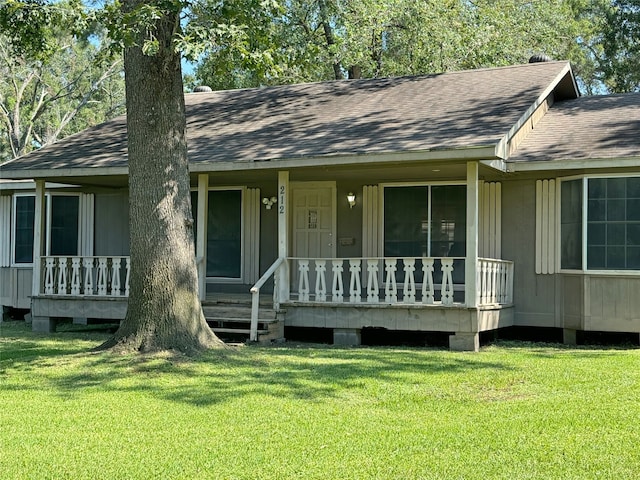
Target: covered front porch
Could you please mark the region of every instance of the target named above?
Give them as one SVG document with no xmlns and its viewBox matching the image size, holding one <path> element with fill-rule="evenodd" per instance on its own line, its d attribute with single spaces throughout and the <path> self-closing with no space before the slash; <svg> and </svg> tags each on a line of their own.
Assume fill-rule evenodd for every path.
<svg viewBox="0 0 640 480">
<path fill-rule="evenodd" d="M 346 171 L 334 179 L 304 170 L 284 170 L 263 174 L 262 181 L 242 187 L 239 177 L 193 173 L 192 202 L 196 226 L 196 253 L 202 301 L 214 291 L 232 291 L 253 299 L 250 340 L 258 340 L 259 298 L 272 295 L 273 307 L 286 326 L 333 329 L 335 343 L 358 343 L 360 330 L 369 326 L 395 330 L 451 332 L 452 348 L 476 350 L 479 332 L 509 325 L 512 321 L 513 263 L 500 258 L 500 184 L 479 179 L 479 168 L 486 173 L 491 168 L 475 160 L 457 164 L 433 179 L 441 165 L 429 165 L 429 174 L 410 182 L 425 167 L 397 170 L 386 167 L 372 170 L 373 174 L 358 179 L 364 170 Z M 44 207 L 43 189 L 37 189 L 36 200 L 32 310 L 35 328 L 49 330 L 56 317 L 124 319 L 129 288 L 130 266 L 128 255 L 42 255 L 40 213 Z M 211 262 L 227 239 L 209 228 L 212 220 L 211 207 L 225 196 L 211 193 L 234 189 L 233 203 L 241 219 L 234 223 L 236 242 L 227 257 L 238 255 L 233 268 L 225 269 L 238 278 L 211 278 Z M 348 205 L 343 197 L 344 191 L 355 192 Z M 211 231 L 218 235 L 212 244 Z"/>
<path fill-rule="evenodd" d="M 465 277 L 467 259 L 450 257 L 356 258 L 288 258 L 278 260 L 251 289 L 254 300 L 251 313 L 252 327 L 249 338 L 258 340 L 258 320 L 260 316 L 260 290 L 270 276 L 274 275 L 273 302 L 276 310 L 283 311 L 285 325 L 289 326 L 334 329 L 334 343 L 358 344 L 361 329 L 369 326 L 392 330 L 443 331 L 452 332 L 452 348 L 477 350 L 478 333 L 510 324 L 512 302 L 513 262 L 479 257 L 470 283 Z M 39 275 L 42 279 L 38 293 L 33 298 L 32 310 L 34 330 L 53 331 L 59 317 L 121 320 L 126 312 L 126 304 L 129 293 L 130 262 L 128 257 L 87 256 L 81 257 L 46 256 L 40 259 Z M 468 283 L 476 284 L 475 292 L 467 290 Z"/>
</svg>

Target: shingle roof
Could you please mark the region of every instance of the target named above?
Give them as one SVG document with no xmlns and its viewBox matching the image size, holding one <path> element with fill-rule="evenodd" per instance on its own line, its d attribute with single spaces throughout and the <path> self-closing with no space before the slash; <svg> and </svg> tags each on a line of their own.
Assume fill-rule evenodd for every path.
<svg viewBox="0 0 640 480">
<path fill-rule="evenodd" d="M 447 73 L 427 76 L 368 80 L 339 81 L 186 95 L 189 157 L 191 162 L 211 163 L 214 171 L 216 162 L 253 162 L 295 158 L 316 158 L 329 155 L 366 154 L 465 148 L 495 145 L 543 92 L 567 73 L 568 64 L 564 62 L 548 62 L 497 68 Z M 117 167 L 126 166 L 126 125 L 124 117 L 119 117 L 31 153 L 4 166 L 3 170 L 18 170 Z"/>
<path fill-rule="evenodd" d="M 519 146 L 509 161 L 520 162 L 565 160 L 602 159 L 640 156 L 640 94 L 621 94 L 604 96 L 590 96 L 558 102 L 554 105 Z"/>
</svg>

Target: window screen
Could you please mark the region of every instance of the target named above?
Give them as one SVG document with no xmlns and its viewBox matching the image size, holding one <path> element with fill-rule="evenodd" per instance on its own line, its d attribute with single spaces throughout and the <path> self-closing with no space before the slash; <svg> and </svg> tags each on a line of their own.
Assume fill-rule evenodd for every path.
<svg viewBox="0 0 640 480">
<path fill-rule="evenodd" d="M 14 258 L 14 263 L 33 263 L 34 222 L 35 206 L 35 196 L 17 196 L 15 199 L 15 205 Z"/>
<path fill-rule="evenodd" d="M 50 255 L 78 255 L 78 232 L 79 196 L 54 196 L 51 197 L 51 208 Z"/>
</svg>

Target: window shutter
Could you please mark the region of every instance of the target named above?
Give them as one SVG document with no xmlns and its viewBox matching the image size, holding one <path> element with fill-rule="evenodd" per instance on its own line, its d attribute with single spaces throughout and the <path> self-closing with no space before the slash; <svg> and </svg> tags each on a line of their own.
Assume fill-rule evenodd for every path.
<svg viewBox="0 0 640 480">
<path fill-rule="evenodd" d="M 94 194 L 81 194 L 79 201 L 79 248 L 78 255 L 83 256 L 93 256 L 94 252 L 94 226 L 95 198 Z"/>
<path fill-rule="evenodd" d="M 11 260 L 11 201 L 12 197 L 8 195 L 0 196 L 0 267 L 6 267 L 10 266 Z"/>
<path fill-rule="evenodd" d="M 244 267 L 244 282 L 252 284 L 256 282 L 259 278 L 259 257 L 260 235 L 260 189 L 256 188 L 247 188 L 245 192 L 243 209 L 244 245 L 243 253 Z"/>
<path fill-rule="evenodd" d="M 556 270 L 555 260 L 556 244 L 556 181 L 552 179 L 550 180 L 536 180 L 536 205 L 535 274 L 554 274 Z"/>
<path fill-rule="evenodd" d="M 379 186 L 363 186 L 363 197 L 362 204 L 363 208 L 362 249 L 362 257 L 377 257 L 380 255 L 379 246 L 379 215 L 378 211 L 379 201 Z"/>
<path fill-rule="evenodd" d="M 486 258 L 501 259 L 501 185 L 499 182 L 482 182 L 480 187 L 479 202 L 479 256 Z"/>
</svg>

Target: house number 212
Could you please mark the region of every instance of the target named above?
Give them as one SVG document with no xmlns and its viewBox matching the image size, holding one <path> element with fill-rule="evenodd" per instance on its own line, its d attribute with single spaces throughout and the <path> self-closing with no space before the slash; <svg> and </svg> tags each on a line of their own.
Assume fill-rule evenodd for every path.
<svg viewBox="0 0 640 480">
<path fill-rule="evenodd" d="M 279 193 L 279 198 L 280 196 L 278 210 L 279 214 L 284 215 L 285 213 L 285 186 L 280 186 Z"/>
</svg>

